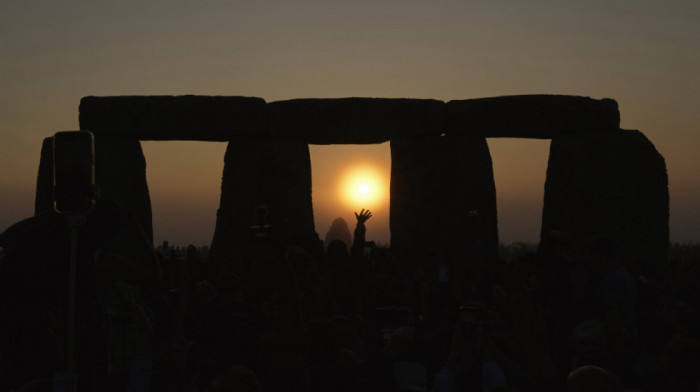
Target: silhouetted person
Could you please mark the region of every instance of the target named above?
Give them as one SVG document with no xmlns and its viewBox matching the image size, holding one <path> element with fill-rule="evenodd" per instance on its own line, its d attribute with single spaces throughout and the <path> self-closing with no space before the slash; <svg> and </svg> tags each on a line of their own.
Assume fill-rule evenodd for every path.
<svg viewBox="0 0 700 392">
<path fill-rule="evenodd" d="M 48 335 L 50 314 L 57 315 L 67 314 L 68 294 L 68 270 L 70 251 L 70 227 L 66 217 L 53 211 L 48 211 L 13 225 L 0 235 L 0 244 L 6 251 L 0 274 L 0 298 L 4 315 L 0 336 L 6 372 L 0 381 L 0 389 L 6 390 L 28 380 L 46 377 L 50 378 L 63 367 L 60 344 L 67 335 L 56 331 L 53 336 Z M 76 287 L 76 341 L 81 343 L 77 348 L 76 368 L 80 373 L 79 390 L 100 389 L 110 377 L 108 360 L 110 340 L 105 332 L 102 317 L 113 317 L 135 326 L 136 332 L 143 309 L 142 300 L 160 290 L 160 269 L 153 249 L 130 210 L 117 202 L 101 198 L 93 210 L 87 214 L 78 236 Z M 128 370 L 133 362 L 135 353 L 131 352 L 124 366 L 123 382 L 128 383 Z M 65 327 L 60 317 L 53 321 L 57 330 Z"/>
<path fill-rule="evenodd" d="M 635 279 L 632 275 L 621 263 L 618 258 L 616 245 L 613 240 L 608 237 L 595 237 L 590 246 L 590 255 L 594 273 L 598 279 L 598 287 L 605 317 L 609 322 L 611 317 L 618 317 L 626 331 L 632 331 L 634 326 L 635 310 L 637 303 L 637 291 Z"/>
<path fill-rule="evenodd" d="M 249 392 L 263 392 L 264 389 L 254 372 L 248 368 L 240 366 L 231 366 L 225 370 L 210 383 L 205 392 L 226 392 L 230 391 Z"/>
<path fill-rule="evenodd" d="M 614 392 L 621 391 L 621 386 L 619 378 L 614 374 L 602 368 L 594 366 L 583 366 L 571 372 L 568 376 L 566 382 L 568 392 Z"/>
<path fill-rule="evenodd" d="M 364 224 L 372 215 L 370 211 L 362 209 L 360 213 L 355 213 L 357 221 L 353 245 L 349 253 L 344 242 L 340 240 L 334 240 L 328 245 L 327 256 L 328 262 L 331 269 L 332 287 L 341 314 L 347 314 L 359 311 L 360 293 L 359 294 L 360 285 L 361 267 L 359 262 L 363 255 L 363 251 L 366 245 L 365 236 L 366 230 Z"/>
<path fill-rule="evenodd" d="M 356 257 L 362 256 L 364 248 L 368 245 L 374 245 L 373 241 L 368 243 L 366 240 L 366 233 L 365 222 L 372 217 L 372 213 L 368 210 L 362 209 L 359 214 L 355 212 L 355 216 L 357 220 L 356 227 L 354 231 L 354 236 L 352 250 L 352 255 Z"/>
</svg>

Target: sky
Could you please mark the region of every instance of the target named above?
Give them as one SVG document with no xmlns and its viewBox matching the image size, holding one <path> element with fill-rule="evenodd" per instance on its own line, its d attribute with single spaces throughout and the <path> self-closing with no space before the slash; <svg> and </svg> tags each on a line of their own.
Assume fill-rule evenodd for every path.
<svg viewBox="0 0 700 392">
<path fill-rule="evenodd" d="M 616 99 L 620 107 L 622 128 L 642 130 L 666 159 L 671 199 L 671 241 L 696 243 L 700 238 L 700 153 L 700 23 L 700 2 L 694 1 L 481 1 L 232 1 L 65 1 L 0 2 L 0 204 L 0 230 L 32 215 L 41 140 L 57 131 L 78 129 L 78 104 L 82 96 L 197 94 L 255 96 L 270 101 L 298 98 L 373 97 L 451 100 L 519 94 L 562 94 Z M 167 239 L 174 244 L 208 245 L 212 235 L 219 194 L 225 144 L 197 142 L 143 142 L 153 207 L 155 242 Z M 499 211 L 499 233 L 502 242 L 534 241 L 538 238 L 549 141 L 540 140 L 488 139 L 493 159 Z M 342 216 L 352 224 L 354 210 L 362 208 L 333 197 L 341 173 L 359 156 L 387 175 L 390 169 L 389 144 L 369 146 L 310 146 L 317 231 L 323 238 L 332 218 Z M 368 225 L 368 237 L 388 243 L 388 208 L 378 204 Z"/>
</svg>

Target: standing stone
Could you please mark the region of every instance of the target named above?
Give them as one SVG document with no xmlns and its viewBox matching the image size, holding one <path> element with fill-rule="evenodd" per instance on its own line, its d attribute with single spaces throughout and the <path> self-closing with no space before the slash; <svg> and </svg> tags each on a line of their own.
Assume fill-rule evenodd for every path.
<svg viewBox="0 0 700 392">
<path fill-rule="evenodd" d="M 221 190 L 220 206 L 217 212 L 216 227 L 210 253 L 212 261 L 219 263 L 227 261 L 245 252 L 250 226 L 259 224 L 255 211 L 258 205 L 267 205 L 269 222 L 278 227 L 287 227 L 290 244 L 308 247 L 311 242 L 317 238 L 314 227 L 311 193 L 311 166 L 308 145 L 299 140 L 255 138 L 253 139 L 240 139 L 229 142 L 226 153 Z"/>
<path fill-rule="evenodd" d="M 485 138 L 458 134 L 415 138 L 396 138 L 391 141 L 392 165 L 390 222 L 392 250 L 401 258 L 409 262 L 421 263 L 431 251 L 440 254 L 450 263 L 455 264 L 455 271 L 463 278 L 472 268 L 468 265 L 477 257 L 493 258 L 497 253 L 498 243 L 496 197 L 491 158 Z"/>
<path fill-rule="evenodd" d="M 53 209 L 53 137 L 48 137 L 43 140 L 41 151 L 39 167 L 37 178 L 35 201 L 35 215 Z"/>
<path fill-rule="evenodd" d="M 139 141 L 135 139 L 95 135 L 95 169 L 96 181 L 99 186 L 101 197 L 108 198 L 123 204 L 131 209 L 149 241 L 153 243 L 152 215 L 150 198 L 146 178 L 146 164 L 144 155 Z"/>
<path fill-rule="evenodd" d="M 619 130 L 615 132 L 594 133 L 582 135 L 559 136 L 552 139 L 546 180 L 541 238 L 545 245 L 548 232 L 554 229 L 564 231 L 582 243 L 600 235 L 608 236 L 617 243 L 618 254 L 627 266 L 639 272 L 654 273 L 654 268 L 667 259 L 669 240 L 669 203 L 668 180 L 664 158 L 659 154 L 653 145 L 641 132 L 632 130 Z"/>
<path fill-rule="evenodd" d="M 95 169 L 96 181 L 100 190 L 100 197 L 111 199 L 127 206 L 133 213 L 142 228 L 147 239 L 153 242 L 151 206 L 145 171 L 145 160 L 139 140 L 104 136 L 95 136 Z M 35 202 L 35 215 L 53 208 L 53 137 L 43 139 Z"/>
</svg>

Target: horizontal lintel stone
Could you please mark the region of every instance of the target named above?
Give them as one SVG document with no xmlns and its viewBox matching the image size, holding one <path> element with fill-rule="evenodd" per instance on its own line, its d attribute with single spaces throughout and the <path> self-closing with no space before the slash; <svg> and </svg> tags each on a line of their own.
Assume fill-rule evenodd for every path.
<svg viewBox="0 0 700 392">
<path fill-rule="evenodd" d="M 619 130 L 620 118 L 617 102 L 610 98 L 594 99 L 587 97 L 563 95 L 516 95 L 510 96 L 448 101 L 446 113 L 447 132 L 466 133 L 486 137 L 507 137 L 548 139 L 558 135 L 575 134 Z"/>
<path fill-rule="evenodd" d="M 269 129 L 272 136 L 301 138 L 312 144 L 366 144 L 386 142 L 394 137 L 439 134 L 444 132 L 444 102 L 438 100 L 424 99 L 351 98 L 338 98 L 336 99 L 300 99 L 272 102 L 267 105 Z"/>
<path fill-rule="evenodd" d="M 82 98 L 80 104 L 80 128 L 92 131 L 96 136 L 105 135 L 134 138 L 141 140 L 180 140 L 225 141 L 232 137 L 260 135 L 265 134 L 265 100 L 261 98 L 232 96 L 204 96 L 186 95 L 184 96 L 122 96 L 100 97 L 90 96 Z"/>
</svg>

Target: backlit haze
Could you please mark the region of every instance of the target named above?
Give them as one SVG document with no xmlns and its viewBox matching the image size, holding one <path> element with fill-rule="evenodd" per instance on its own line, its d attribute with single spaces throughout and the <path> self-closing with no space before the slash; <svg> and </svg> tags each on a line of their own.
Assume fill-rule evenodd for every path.
<svg viewBox="0 0 700 392">
<path fill-rule="evenodd" d="M 460 99 L 520 94 L 564 94 L 616 99 L 619 104 L 622 128 L 642 130 L 666 159 L 671 194 L 671 241 L 688 242 L 700 240 L 700 153 L 700 1 L 590 1 L 586 2 L 522 1 L 238 1 L 224 2 L 42 1 L 0 2 L 0 196 L 0 230 L 32 214 L 41 140 L 59 130 L 78 129 L 78 106 L 81 96 L 196 94 L 256 96 L 271 101 L 299 98 L 362 97 Z M 198 142 L 143 142 L 153 209 L 155 241 L 169 240 L 173 244 L 209 245 L 213 233 L 226 144 Z M 354 212 L 369 207 L 374 215 L 367 223 L 368 239 L 388 243 L 388 191 L 391 162 L 389 143 L 363 146 L 310 146 L 317 231 L 323 239 L 332 219 L 341 215 L 354 228 Z M 487 139 L 494 163 L 501 242 L 538 240 L 549 140 Z M 369 201 L 351 193 L 367 180 Z M 374 173 L 363 181 L 354 170 Z"/>
</svg>

